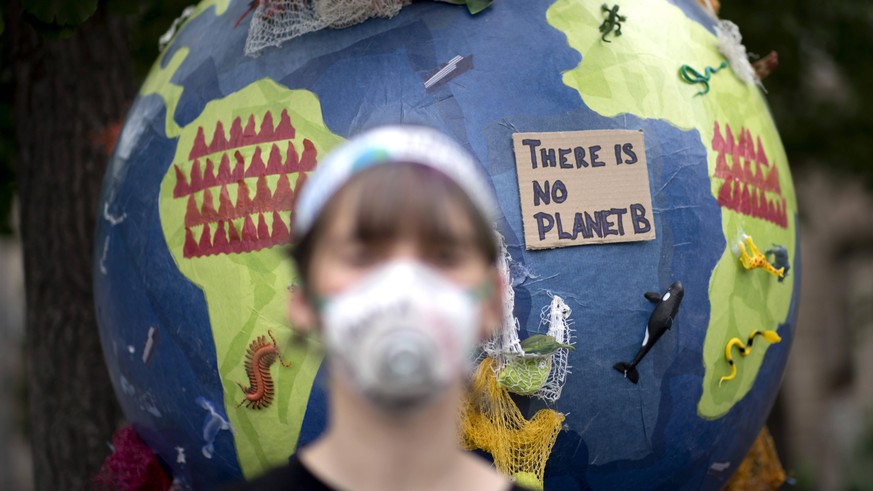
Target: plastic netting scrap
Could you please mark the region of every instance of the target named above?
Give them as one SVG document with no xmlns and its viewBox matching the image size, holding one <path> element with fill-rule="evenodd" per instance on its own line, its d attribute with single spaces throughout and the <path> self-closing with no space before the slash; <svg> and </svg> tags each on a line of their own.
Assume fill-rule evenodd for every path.
<svg viewBox="0 0 873 491">
<path fill-rule="evenodd" d="M 171 490 L 172 480 L 152 450 L 140 440 L 135 430 L 129 425 L 118 430 L 113 436 L 112 442 L 113 452 L 104 461 L 98 474 L 92 479 L 91 488 L 95 490 L 132 491 L 150 490 L 161 491 Z"/>
<path fill-rule="evenodd" d="M 765 425 L 759 434 L 749 452 L 726 487 L 726 491 L 774 491 L 780 488 L 785 481 L 787 477 L 776 452 L 775 444 L 769 431 Z"/>
<path fill-rule="evenodd" d="M 518 335 L 518 322 L 513 313 L 514 305 L 514 291 L 511 286 L 511 270 L 512 260 L 506 246 L 504 238 L 498 232 L 497 239 L 500 249 L 498 260 L 498 270 L 502 278 L 504 287 L 502 294 L 502 313 L 503 321 L 497 333 L 488 340 L 483 346 L 483 354 L 477 362 L 486 356 L 491 356 L 495 361 L 495 371 L 502 369 L 505 355 L 510 354 L 523 354 Z"/>
<path fill-rule="evenodd" d="M 519 329 L 518 320 L 513 316 L 514 302 L 514 292 L 511 288 L 513 261 L 508 251 L 503 237 L 498 234 L 498 242 L 500 246 L 498 269 L 506 286 L 503 293 L 503 322 L 498 332 L 483 345 L 483 352 L 475 362 L 480 363 L 485 356 L 492 358 L 491 366 L 498 376 L 502 375 L 515 381 L 511 390 L 550 402 L 556 401 L 560 396 L 569 371 L 568 358 L 568 351 L 565 347 L 545 356 L 526 354 L 521 345 L 518 334 Z M 546 326 L 547 334 L 562 344 L 572 344 L 572 330 L 571 309 L 559 295 L 551 295 L 552 299 L 549 305 L 545 306 L 541 313 L 540 326 Z M 519 392 L 519 387 L 525 388 Z"/>
<path fill-rule="evenodd" d="M 287 41 L 305 34 L 327 28 L 341 29 L 363 22 L 373 17 L 390 18 L 397 14 L 403 6 L 408 4 L 412 0 L 258 0 L 258 4 L 251 21 L 245 48 L 246 56 L 257 56 L 261 50 L 269 46 L 278 46 Z"/>
<path fill-rule="evenodd" d="M 571 310 L 560 296 L 554 294 L 550 305 L 544 308 L 541 314 L 541 324 L 548 325 L 548 335 L 554 338 L 559 344 L 573 344 L 572 337 L 572 322 L 570 318 Z M 569 371 L 568 356 L 568 349 L 561 348 L 551 355 L 551 368 L 545 383 L 536 392 L 536 397 L 551 402 L 556 401 L 560 396 Z"/>
<path fill-rule="evenodd" d="M 564 415 L 552 409 L 539 409 L 530 420 L 526 419 L 513 401 L 507 389 L 498 383 L 492 367 L 492 358 L 485 358 L 480 364 L 472 380 L 470 396 L 461 407 L 461 438 L 463 446 L 468 449 L 480 449 L 490 453 L 498 470 L 517 481 L 533 484 L 542 489 L 545 466 L 557 438 L 563 426 Z"/>
</svg>

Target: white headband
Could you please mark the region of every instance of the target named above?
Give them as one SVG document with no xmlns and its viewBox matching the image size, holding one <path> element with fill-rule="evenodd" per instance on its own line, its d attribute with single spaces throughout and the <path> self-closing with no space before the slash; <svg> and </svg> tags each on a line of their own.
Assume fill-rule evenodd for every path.
<svg viewBox="0 0 873 491">
<path fill-rule="evenodd" d="M 472 155 L 453 140 L 439 131 L 424 126 L 394 125 L 373 129 L 354 137 L 331 152 L 310 177 L 298 198 L 295 211 L 294 233 L 299 237 L 305 234 L 310 229 L 326 203 L 351 177 L 363 170 L 380 164 L 403 163 L 415 163 L 438 170 L 460 186 L 489 221 L 496 219 L 496 206 L 491 189 Z"/>
</svg>

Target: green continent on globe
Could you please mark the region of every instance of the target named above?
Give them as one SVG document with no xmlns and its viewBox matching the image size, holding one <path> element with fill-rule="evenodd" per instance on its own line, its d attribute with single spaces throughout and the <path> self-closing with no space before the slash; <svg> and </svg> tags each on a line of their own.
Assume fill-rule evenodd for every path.
<svg viewBox="0 0 873 491">
<path fill-rule="evenodd" d="M 627 14 L 621 37 L 604 44 L 597 29 L 604 19 L 599 3 L 557 0 L 547 12 L 547 21 L 567 36 L 568 44 L 583 56 L 579 65 L 563 74 L 564 83 L 577 91 L 587 107 L 608 118 L 628 113 L 644 119 L 662 120 L 684 131 L 697 131 L 706 150 L 712 193 L 721 207 L 722 230 L 727 244 L 709 279 L 710 316 L 702 349 L 704 369 L 703 392 L 696 409 L 701 417 L 711 419 L 722 417 L 751 390 L 769 345 L 740 361 L 740 373 L 735 381 L 718 386 L 719 379 L 731 370 L 724 356 L 724 346 L 733 337 L 745 338 L 754 330 L 776 330 L 787 318 L 794 288 L 792 280 L 781 283 L 762 271 L 744 271 L 733 251 L 734 244 L 747 233 L 763 244 L 775 243 L 785 246 L 794 265 L 796 246 L 795 218 L 797 206 L 785 152 L 765 102 L 758 88 L 740 81 L 730 70 L 721 70 L 709 80 L 710 92 L 696 97 L 699 87 L 684 82 L 678 75 L 682 65 L 718 67 L 724 60 L 713 34 L 674 5 L 642 0 L 628 0 L 620 5 Z M 665 26 L 686 26 L 673 29 L 665 36 Z"/>
<path fill-rule="evenodd" d="M 288 89 L 265 77 L 226 97 L 208 102 L 199 117 L 181 129 L 168 119 L 167 132 L 179 132 L 175 156 L 162 182 L 159 203 L 162 229 L 169 249 L 180 271 L 204 292 L 224 395 L 223 404 L 233 429 L 236 452 L 244 475 L 249 478 L 284 462 L 298 439 L 313 381 L 322 359 L 321 350 L 311 345 L 296 346 L 281 342 L 290 336 L 286 316 L 287 288 L 295 279 L 292 265 L 287 257 L 293 199 L 321 156 L 343 140 L 325 128 L 318 98 L 310 91 Z M 236 383 L 248 380 L 245 368 L 246 351 L 251 341 L 272 331 L 277 336 L 279 348 L 291 368 L 272 369 L 274 399 L 256 410 L 239 403 L 245 396 Z M 168 115 L 180 98 L 183 88 L 169 82 L 173 72 L 165 69 L 152 73 L 157 78 L 146 81 L 147 93 L 158 93 L 168 105 Z M 185 57 L 181 49 L 168 66 L 178 66 L 175 60 Z"/>
</svg>

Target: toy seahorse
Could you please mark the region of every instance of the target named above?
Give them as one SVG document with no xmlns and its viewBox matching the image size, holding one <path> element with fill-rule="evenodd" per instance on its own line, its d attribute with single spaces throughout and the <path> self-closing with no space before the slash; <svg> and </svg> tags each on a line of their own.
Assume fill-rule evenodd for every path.
<svg viewBox="0 0 873 491">
<path fill-rule="evenodd" d="M 749 335 L 746 346 L 743 344 L 740 338 L 735 337 L 729 340 L 725 348 L 725 357 L 730 365 L 732 370 L 730 375 L 721 377 L 719 383 L 719 387 L 725 381 L 735 379 L 737 372 L 737 368 L 735 363 L 732 359 L 732 347 L 739 347 L 739 353 L 745 357 L 750 354 L 753 345 L 753 341 L 756 336 L 761 336 L 767 341 L 772 344 L 781 342 L 781 337 L 773 330 L 762 331 L 756 330 Z"/>
</svg>

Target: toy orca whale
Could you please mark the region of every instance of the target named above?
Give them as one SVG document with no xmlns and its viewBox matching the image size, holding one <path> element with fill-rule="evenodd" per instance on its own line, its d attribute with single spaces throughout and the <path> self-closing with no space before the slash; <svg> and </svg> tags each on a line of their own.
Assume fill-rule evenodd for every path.
<svg viewBox="0 0 873 491">
<path fill-rule="evenodd" d="M 657 304 L 649 319 L 643 343 L 631 364 L 620 362 L 615 364 L 614 368 L 635 384 L 639 382 L 639 374 L 636 368 L 638 364 L 665 332 L 671 328 L 684 295 L 684 289 L 681 283 L 677 281 L 669 287 L 662 297 L 658 292 L 647 292 L 643 295 L 650 301 Z"/>
</svg>

